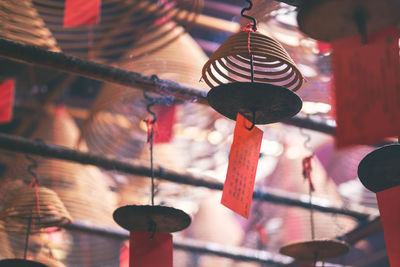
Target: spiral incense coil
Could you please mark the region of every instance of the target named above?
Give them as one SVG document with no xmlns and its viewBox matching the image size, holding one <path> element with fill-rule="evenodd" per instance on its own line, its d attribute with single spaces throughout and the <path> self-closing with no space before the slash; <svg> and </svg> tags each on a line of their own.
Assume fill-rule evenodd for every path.
<svg viewBox="0 0 400 267">
<path fill-rule="evenodd" d="M 279 42 L 267 36 L 254 32 L 241 31 L 229 37 L 217 50 L 211 57 L 204 66 L 202 72 L 202 77 L 209 87 L 214 87 L 231 82 L 251 82 L 251 70 L 249 49 L 253 55 L 254 75 L 254 82 L 271 84 L 284 87 L 295 91 L 299 89 L 303 83 L 303 77 L 293 61 Z"/>
<path fill-rule="evenodd" d="M 54 38 L 51 33 L 46 27 L 44 22 L 34 8 L 33 8 L 30 0 L 8 1 L 4 0 L 0 2 L 0 36 L 11 40 L 41 47 L 48 50 L 55 51 L 60 51 Z"/>
<path fill-rule="evenodd" d="M 11 258 L 14 256 L 11 249 L 8 238 L 7 234 L 5 232 L 4 224 L 1 220 L 0 222 L 0 242 L 1 246 L 0 253 L 0 259 L 7 258 Z"/>
<path fill-rule="evenodd" d="M 89 221 L 101 225 L 116 226 L 112 219 L 112 213 L 116 207 L 116 201 L 113 200 L 114 196 L 109 187 L 109 178 L 101 172 L 98 168 L 86 166 L 76 163 L 54 159 L 42 158 L 35 158 L 38 162 L 38 167 L 36 171 L 40 185 L 48 187 L 55 191 L 71 215 L 76 220 Z M 49 110 L 43 117 L 36 130 L 32 135 L 33 139 L 40 138 L 46 142 L 72 148 L 76 145 L 79 135 L 79 130 L 73 119 L 67 112 L 65 108 L 59 107 L 53 115 Z M 31 163 L 22 155 L 18 154 L 14 160 L 9 160 L 5 177 L 11 177 L 13 180 L 30 178 L 27 168 Z M 0 192 L 6 189 L 8 185 L 1 184 Z M 99 199 L 105 200 L 101 205 L 98 204 Z"/>
<path fill-rule="evenodd" d="M 64 0 L 32 0 L 34 6 L 38 11 L 54 35 L 63 51 L 68 54 L 85 58 L 98 59 L 102 61 L 112 61 L 118 59 L 128 51 L 134 45 L 145 50 L 145 53 L 132 55 L 132 57 L 139 57 L 155 51 L 154 42 L 159 41 L 159 48 L 167 44 L 182 33 L 176 34 L 173 27 L 162 27 L 169 22 L 178 21 L 181 25 L 190 26 L 202 8 L 203 4 L 203 0 L 177 0 L 161 1 L 149 0 L 145 1 L 141 0 L 133 0 L 129 1 L 121 0 L 103 0 L 101 6 L 101 19 L 98 24 L 89 26 L 86 25 L 68 28 L 63 27 Z M 148 33 L 152 33 L 152 38 L 145 39 L 141 38 Z"/>
<path fill-rule="evenodd" d="M 12 193 L 7 199 L 0 214 L 0 218 L 4 223 L 4 228 L 9 232 L 27 233 L 28 223 L 31 217 L 31 233 L 39 233 L 44 231 L 48 228 L 53 227 L 59 228 L 71 223 L 72 219 L 65 207 L 55 192 L 47 188 L 40 186 L 38 188 L 39 204 L 37 204 L 37 198 L 35 188 L 26 186 Z"/>
<path fill-rule="evenodd" d="M 143 92 L 122 86 L 107 84 L 102 90 L 92 107 L 91 115 L 82 128 L 82 139 L 86 141 L 89 150 L 94 153 L 99 153 L 121 157 L 132 158 L 139 154 L 147 138 L 145 130 L 140 128 L 141 121 L 147 117 L 148 113 L 146 110 L 147 102 L 143 97 Z M 150 75 L 157 74 L 158 78 L 171 80 L 184 85 L 195 87 L 200 87 L 205 84 L 199 83 L 199 74 L 203 65 L 207 58 L 202 50 L 189 34 L 185 33 L 168 45 L 159 50 L 152 55 L 135 60 L 124 61 L 118 66 L 146 75 Z"/>
</svg>

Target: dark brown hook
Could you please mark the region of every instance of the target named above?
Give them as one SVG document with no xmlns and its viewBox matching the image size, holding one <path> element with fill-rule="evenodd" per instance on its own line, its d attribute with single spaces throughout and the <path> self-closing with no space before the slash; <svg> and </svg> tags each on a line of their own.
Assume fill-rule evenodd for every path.
<svg viewBox="0 0 400 267">
<path fill-rule="evenodd" d="M 253 5 L 252 1 L 251 0 L 247 0 L 245 1 L 249 3 L 249 6 L 242 9 L 241 12 L 241 16 L 253 21 L 253 28 L 252 26 L 253 31 L 256 31 L 257 20 L 254 17 L 250 16 L 244 14 L 245 11 L 248 11 L 252 9 Z"/>
<path fill-rule="evenodd" d="M 245 127 L 250 131 L 255 127 L 255 119 L 256 113 L 253 109 L 252 111 L 252 123 L 251 121 L 252 124 L 250 128 Z"/>
<path fill-rule="evenodd" d="M 365 11 L 361 8 L 357 8 L 354 13 L 354 19 L 357 26 L 358 30 L 361 35 L 362 40 L 362 44 L 367 44 L 367 33 L 366 22 L 366 18 Z"/>
</svg>

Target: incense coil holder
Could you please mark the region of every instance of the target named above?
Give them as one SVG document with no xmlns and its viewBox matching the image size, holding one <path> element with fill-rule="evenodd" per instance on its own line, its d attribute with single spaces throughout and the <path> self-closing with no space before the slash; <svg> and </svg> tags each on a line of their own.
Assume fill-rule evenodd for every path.
<svg viewBox="0 0 400 267">
<path fill-rule="evenodd" d="M 21 259 L 3 259 L 5 260 L 0 260 L 0 267 L 48 267 L 48 265 L 43 264 L 39 262 L 29 260 Z"/>
<path fill-rule="evenodd" d="M 362 184 L 369 190 L 376 193 L 390 188 L 395 187 L 400 185 L 400 167 L 399 163 L 400 153 L 400 144 L 394 144 L 390 145 L 384 146 L 371 152 L 364 157 L 359 164 L 358 169 L 358 176 Z"/>
<path fill-rule="evenodd" d="M 190 216 L 181 210 L 170 207 L 162 206 L 153 206 L 145 205 L 141 206 L 135 205 L 129 205 L 118 208 L 114 213 L 112 218 L 122 227 L 130 231 L 142 231 L 157 232 L 170 233 L 183 230 L 189 226 L 191 222 Z"/>
<path fill-rule="evenodd" d="M 303 76 L 289 55 L 285 50 L 281 44 L 272 38 L 256 32 L 247 32 L 241 31 L 229 37 L 217 50 L 205 64 L 202 71 L 202 77 L 209 87 L 213 87 L 232 82 L 251 82 L 251 69 L 249 47 L 253 56 L 254 74 L 254 82 L 259 83 L 266 83 L 287 88 L 296 91 L 303 85 Z"/>
<path fill-rule="evenodd" d="M 343 241 L 335 240 L 314 240 L 302 242 L 294 243 L 284 246 L 280 249 L 280 253 L 294 258 L 297 260 L 309 262 L 323 261 L 342 256 L 348 253 L 349 249 L 349 245 Z"/>
<path fill-rule="evenodd" d="M 39 206 L 40 212 L 38 209 L 36 191 L 34 187 L 25 186 L 11 193 L 9 197 L 4 202 L 2 211 L 0 213 L 0 218 L 4 223 L 4 229 L 8 232 L 13 232 L 25 234 L 28 228 L 28 222 L 31 217 L 31 231 L 30 229 L 31 234 L 45 232 L 47 228 L 61 228 L 71 223 L 72 219 L 65 207 L 57 195 L 53 190 L 39 186 L 38 189 Z"/>
</svg>

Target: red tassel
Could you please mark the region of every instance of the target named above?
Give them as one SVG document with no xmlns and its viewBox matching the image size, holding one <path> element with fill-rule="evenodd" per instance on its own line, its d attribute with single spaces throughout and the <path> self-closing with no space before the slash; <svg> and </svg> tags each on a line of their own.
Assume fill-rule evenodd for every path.
<svg viewBox="0 0 400 267">
<path fill-rule="evenodd" d="M 311 189 L 314 193 L 315 189 L 311 176 L 312 166 L 312 161 L 313 155 L 312 155 L 304 158 L 303 159 L 302 163 L 303 171 L 303 175 L 304 179 L 308 179 L 310 186 Z"/>
</svg>

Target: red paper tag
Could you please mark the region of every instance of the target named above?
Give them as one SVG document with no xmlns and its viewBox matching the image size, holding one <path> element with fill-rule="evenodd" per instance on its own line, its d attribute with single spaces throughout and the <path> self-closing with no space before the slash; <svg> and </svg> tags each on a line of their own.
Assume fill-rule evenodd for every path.
<svg viewBox="0 0 400 267">
<path fill-rule="evenodd" d="M 152 233 L 148 232 L 136 231 L 131 231 L 130 236 L 130 267 L 173 267 L 173 248 L 172 235 L 167 233 L 155 233 L 153 237 L 151 238 Z"/>
<path fill-rule="evenodd" d="M 221 203 L 230 209 L 248 219 L 252 198 L 255 178 L 260 151 L 263 133 L 259 128 L 255 127 L 250 131 L 251 122 L 238 113 L 234 133 L 233 141 L 230 152 L 229 159 L 228 169 L 222 196 Z"/>
<path fill-rule="evenodd" d="M 339 40 L 332 43 L 333 50 L 332 57 L 335 87 L 336 115 L 337 119 L 336 142 L 339 147 L 355 144 L 372 144 L 380 141 L 386 137 L 399 135 L 400 131 L 400 65 L 399 60 L 398 33 L 397 29 L 390 29 L 367 36 L 367 43 L 363 45 L 360 36 Z"/>
<path fill-rule="evenodd" d="M 176 106 L 174 105 L 169 106 L 167 105 L 162 105 L 158 106 L 156 111 L 157 117 L 157 130 L 154 135 L 154 142 L 155 144 L 162 143 L 167 143 L 171 141 L 173 133 L 173 127 L 175 120 Z"/>
<path fill-rule="evenodd" d="M 15 80 L 13 79 L 9 79 L 4 81 L 4 82 L 0 84 L 0 123 L 5 123 L 10 122 L 12 118 L 13 104 L 14 100 Z"/>
<path fill-rule="evenodd" d="M 387 253 L 389 258 L 390 266 L 400 266 L 400 213 L 400 209 L 398 205 L 400 202 L 400 185 L 392 188 L 381 191 L 376 193 L 380 213 L 380 217 L 382 224 Z"/>
<path fill-rule="evenodd" d="M 317 47 L 319 54 L 326 54 L 330 52 L 331 52 L 331 45 L 330 43 L 317 41 Z"/>
<path fill-rule="evenodd" d="M 91 25 L 99 23 L 100 19 L 100 12 L 101 0 L 66 0 L 65 3 L 63 25 L 63 27 L 74 27 L 84 25 Z"/>
<path fill-rule="evenodd" d="M 119 267 L 129 267 L 129 247 L 124 243 L 122 243 L 120 251 L 120 257 Z"/>
</svg>

